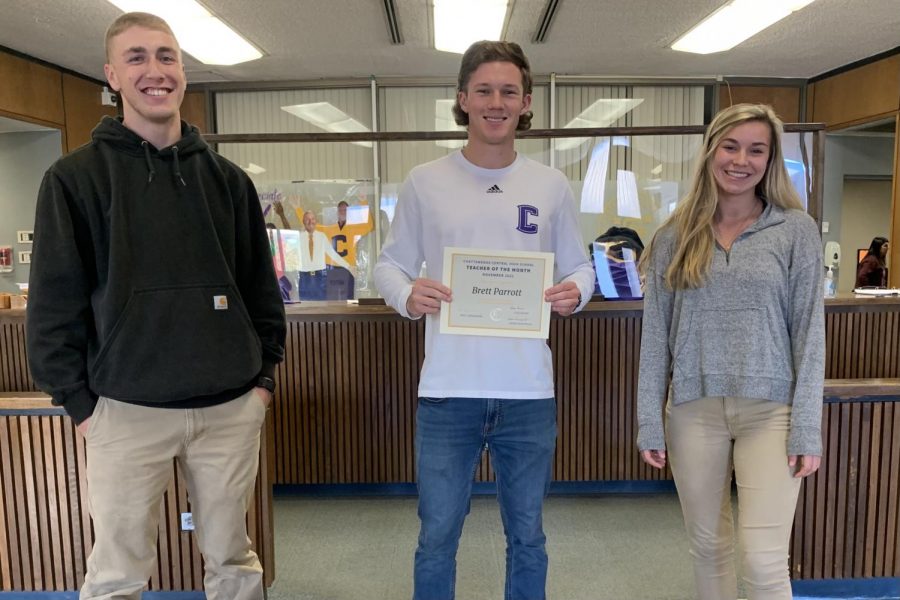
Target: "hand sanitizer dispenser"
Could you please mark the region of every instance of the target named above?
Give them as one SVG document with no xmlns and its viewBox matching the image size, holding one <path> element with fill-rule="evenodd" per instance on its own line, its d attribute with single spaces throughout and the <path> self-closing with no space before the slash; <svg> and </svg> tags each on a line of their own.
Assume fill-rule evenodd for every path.
<svg viewBox="0 0 900 600">
<path fill-rule="evenodd" d="M 834 278 L 833 265 L 828 265 L 824 280 L 824 295 L 827 299 L 835 296 L 835 282 Z"/>
</svg>

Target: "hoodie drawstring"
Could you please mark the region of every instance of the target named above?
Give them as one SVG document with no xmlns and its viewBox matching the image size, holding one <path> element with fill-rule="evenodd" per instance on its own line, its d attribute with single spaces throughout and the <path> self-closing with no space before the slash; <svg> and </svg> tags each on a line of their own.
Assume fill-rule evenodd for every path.
<svg viewBox="0 0 900 600">
<path fill-rule="evenodd" d="M 144 151 L 145 158 L 147 165 L 149 173 L 148 178 L 148 183 L 151 183 L 153 181 L 155 174 L 155 170 L 151 158 L 149 148 L 149 143 L 146 141 L 142 141 L 141 145 Z"/>
<path fill-rule="evenodd" d="M 174 174 L 184 187 L 187 187 L 186 183 L 183 178 L 180 171 L 180 165 L 178 155 L 178 145 L 172 147 L 173 157 L 173 164 Z"/>
</svg>

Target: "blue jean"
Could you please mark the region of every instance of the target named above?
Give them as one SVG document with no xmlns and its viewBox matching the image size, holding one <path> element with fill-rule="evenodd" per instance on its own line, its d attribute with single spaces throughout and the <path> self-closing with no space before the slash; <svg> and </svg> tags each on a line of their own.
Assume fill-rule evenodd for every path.
<svg viewBox="0 0 900 600">
<path fill-rule="evenodd" d="M 299 297 L 301 301 L 322 301 L 326 300 L 326 277 L 327 271 L 324 269 L 317 271 L 307 272 L 301 271 L 299 274 Z"/>
<path fill-rule="evenodd" d="M 544 600 L 548 561 L 542 524 L 543 500 L 549 487 L 556 436 L 556 404 L 553 398 L 534 400 L 511 400 L 456 398 L 419 398 L 416 419 L 415 446 L 419 497 L 418 512 L 421 524 L 414 570 L 414 600 L 452 600 L 455 593 L 456 555 L 465 518 L 469 511 L 473 480 L 483 449 L 488 448 L 497 481 L 497 496 L 507 543 L 505 600 Z"/>
</svg>

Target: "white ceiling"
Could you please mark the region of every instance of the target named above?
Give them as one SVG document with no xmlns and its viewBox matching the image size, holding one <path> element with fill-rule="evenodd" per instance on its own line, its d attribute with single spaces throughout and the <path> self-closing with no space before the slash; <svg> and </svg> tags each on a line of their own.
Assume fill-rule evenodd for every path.
<svg viewBox="0 0 900 600">
<path fill-rule="evenodd" d="M 561 0 L 545 43 L 533 45 L 532 39 L 547 0 L 514 0 L 506 38 L 522 44 L 536 74 L 552 73 L 609 76 L 657 76 L 686 77 L 733 76 L 809 78 L 850 63 L 900 46 L 900 0 L 818 0 L 728 52 L 704 56 L 674 52 L 667 46 L 699 20 L 723 4 L 725 0 Z M 391 46 L 382 0 L 202 0 L 207 7 L 245 35 L 266 54 L 261 60 L 230 67 L 208 67 L 186 56 L 189 82 L 238 81 L 287 81 L 329 78 L 412 76 L 455 76 L 460 55 L 439 52 L 429 47 L 428 0 L 394 0 L 404 44 Z M 102 79 L 104 28 L 121 12 L 104 0 L 0 0 L 0 45 L 98 79 Z"/>
</svg>

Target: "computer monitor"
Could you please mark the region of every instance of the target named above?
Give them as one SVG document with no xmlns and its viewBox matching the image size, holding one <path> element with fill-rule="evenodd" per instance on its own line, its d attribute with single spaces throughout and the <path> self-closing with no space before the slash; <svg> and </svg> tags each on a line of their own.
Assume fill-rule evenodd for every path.
<svg viewBox="0 0 900 600">
<path fill-rule="evenodd" d="M 591 257 L 593 261 L 596 278 L 596 288 L 606 299 L 638 299 L 642 298 L 635 251 L 620 242 L 592 242 L 591 247 Z"/>
</svg>

